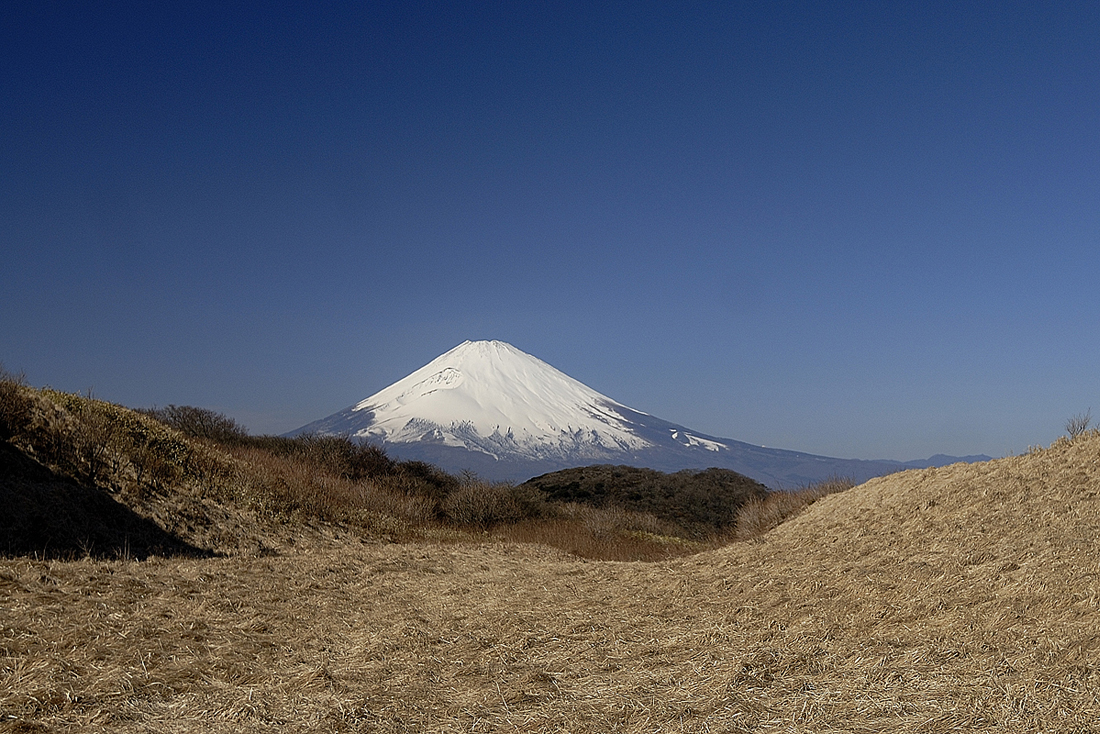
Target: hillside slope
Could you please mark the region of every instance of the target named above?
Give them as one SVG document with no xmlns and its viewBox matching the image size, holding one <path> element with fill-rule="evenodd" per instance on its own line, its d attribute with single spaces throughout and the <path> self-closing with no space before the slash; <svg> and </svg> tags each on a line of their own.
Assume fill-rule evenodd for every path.
<svg viewBox="0 0 1100 734">
<path fill-rule="evenodd" d="M 696 579 L 695 600 L 711 608 L 707 618 L 727 618 L 733 609 L 740 623 L 764 629 L 736 675 L 746 696 L 786 711 L 818 711 L 817 725 L 874 730 L 944 731 L 948 730 L 1095 731 L 1100 722 L 1100 436 L 1094 433 L 1031 454 L 978 464 L 913 471 L 873 480 L 844 494 L 828 496 L 754 545 L 730 547 L 689 560 L 678 570 Z M 681 586 L 658 580 L 654 594 L 673 593 Z"/>
<path fill-rule="evenodd" d="M 190 436 L 146 414 L 93 398 L 23 385 L 0 372 L 0 547 L 0 553 L 59 559 L 79 557 L 146 559 L 151 556 L 206 556 L 269 553 L 313 547 L 350 530 L 360 537 L 391 537 L 409 528 L 399 512 L 403 506 L 418 504 L 407 496 L 425 488 L 425 476 L 439 473 L 430 467 L 416 467 L 421 473 L 413 477 L 379 453 L 336 440 L 284 442 L 239 434 L 237 443 Z M 347 475 L 375 465 L 394 470 L 389 477 L 354 478 Z M 387 491 L 386 479 L 398 482 L 397 490 Z M 379 503 L 392 512 L 370 510 Z"/>
<path fill-rule="evenodd" d="M 105 727 L 118 731 L 520 731 L 943 732 L 953 731 L 1092 732 L 1100 728 L 1100 436 L 1094 433 L 1022 456 L 982 464 L 905 472 L 828 497 L 763 538 L 676 561 L 649 564 L 586 562 L 537 546 L 508 544 L 364 545 L 357 543 L 267 557 L 157 559 L 151 562 L 2 560 L 0 572 L 4 608 L 0 673 L 0 708 L 21 731 L 74 731 Z"/>
<path fill-rule="evenodd" d="M 1081 559 L 1081 553 L 1092 548 L 1100 535 L 1100 438 L 1093 432 L 1072 440 L 1061 438 L 1049 448 L 1018 456 L 976 464 L 958 464 L 942 468 L 911 471 L 870 481 L 842 497 L 826 498 L 808 513 L 775 532 L 769 539 L 772 543 L 791 542 L 796 538 L 818 545 L 819 553 L 874 554 L 888 545 L 899 559 L 908 553 L 931 557 L 963 556 L 969 566 L 991 563 L 1045 568 L 1049 573 Z M 837 550 L 825 552 L 825 540 Z"/>
</svg>

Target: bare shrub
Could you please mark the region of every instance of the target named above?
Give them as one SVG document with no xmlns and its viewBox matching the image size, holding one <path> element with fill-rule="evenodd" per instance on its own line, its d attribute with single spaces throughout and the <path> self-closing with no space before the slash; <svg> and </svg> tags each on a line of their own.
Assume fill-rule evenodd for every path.
<svg viewBox="0 0 1100 734">
<path fill-rule="evenodd" d="M 1091 423 L 1091 408 L 1084 413 L 1075 415 L 1068 419 L 1065 425 L 1065 429 L 1070 439 L 1075 439 L 1087 431 Z"/>
<path fill-rule="evenodd" d="M 148 484 L 155 486 L 171 479 L 178 473 L 178 467 L 173 463 L 166 460 L 163 452 L 159 451 L 155 442 L 149 441 L 136 445 L 130 455 L 136 481 L 140 485 Z"/>
<path fill-rule="evenodd" d="M 73 440 L 75 452 L 79 462 L 79 472 L 83 480 L 94 485 L 108 479 L 112 469 L 117 470 L 119 461 L 112 456 L 121 448 L 112 429 L 108 415 L 91 407 L 90 402 L 82 404 L 78 419 L 79 430 L 74 432 Z"/>
<path fill-rule="evenodd" d="M 472 482 L 463 485 L 449 494 L 443 502 L 442 508 L 447 517 L 453 522 L 482 529 L 487 529 L 502 523 L 514 523 L 524 518 L 524 508 L 509 484 L 499 483 Z"/>
<path fill-rule="evenodd" d="M 212 410 L 190 406 L 169 405 L 164 408 L 155 408 L 143 409 L 141 412 L 179 431 L 189 437 L 224 442 L 236 441 L 247 437 L 247 431 L 233 419 Z"/>
</svg>

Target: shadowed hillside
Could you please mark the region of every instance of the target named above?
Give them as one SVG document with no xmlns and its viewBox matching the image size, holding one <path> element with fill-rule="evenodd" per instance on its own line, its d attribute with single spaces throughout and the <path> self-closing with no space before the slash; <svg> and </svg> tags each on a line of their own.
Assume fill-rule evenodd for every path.
<svg viewBox="0 0 1100 734">
<path fill-rule="evenodd" d="M 6 443 L 0 442 L 0 504 L 4 509 L 0 519 L 0 553 L 67 558 L 88 554 L 100 557 L 125 557 L 144 558 L 153 553 L 160 555 L 210 555 L 168 532 L 149 519 L 141 516 L 100 489 L 80 484 L 45 467 Z"/>
</svg>

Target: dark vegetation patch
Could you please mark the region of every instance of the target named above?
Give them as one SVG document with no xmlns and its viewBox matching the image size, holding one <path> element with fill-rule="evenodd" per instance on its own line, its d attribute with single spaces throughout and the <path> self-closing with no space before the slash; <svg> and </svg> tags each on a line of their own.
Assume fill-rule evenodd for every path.
<svg viewBox="0 0 1100 734">
<path fill-rule="evenodd" d="M 523 485 L 539 491 L 552 501 L 581 503 L 599 508 L 616 507 L 631 511 L 649 513 L 667 522 L 675 523 L 693 537 L 704 537 L 724 532 L 736 525 L 739 510 L 750 501 L 764 499 L 770 491 L 764 485 L 732 470 L 716 468 L 701 470 L 685 470 L 670 474 L 650 469 L 625 466 L 596 465 L 557 471 L 531 479 Z"/>
<path fill-rule="evenodd" d="M 306 535 L 349 530 L 366 540 L 455 540 L 493 536 L 517 541 L 546 543 L 586 557 L 622 560 L 655 559 L 690 553 L 769 529 L 822 495 L 818 490 L 776 493 L 734 471 L 715 469 L 671 474 L 629 467 L 595 466 L 548 474 L 520 485 L 484 481 L 469 472 L 457 477 L 424 462 L 393 460 L 380 448 L 330 436 L 252 436 L 232 419 L 207 409 L 173 405 L 136 411 L 86 396 L 28 387 L 21 378 L 0 371 L 0 498 L 7 511 L 0 520 L 0 554 L 123 556 L 273 552 L 276 547 L 299 544 Z"/>
</svg>

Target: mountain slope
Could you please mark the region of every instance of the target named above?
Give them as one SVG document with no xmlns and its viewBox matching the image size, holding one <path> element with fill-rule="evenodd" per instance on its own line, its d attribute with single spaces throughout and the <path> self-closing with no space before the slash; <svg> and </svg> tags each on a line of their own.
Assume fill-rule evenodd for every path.
<svg viewBox="0 0 1100 734">
<path fill-rule="evenodd" d="M 524 479 L 555 470 L 597 463 L 622 464 L 668 471 L 716 467 L 732 469 L 774 487 L 790 487 L 835 476 L 850 477 L 858 481 L 907 468 L 954 462 L 953 457 L 934 457 L 927 461 L 910 463 L 840 459 L 760 446 L 704 434 L 631 408 L 601 394 L 533 356 L 501 341 L 467 341 L 392 385 L 346 409 L 287 434 L 346 435 L 381 445 L 397 457 L 427 461 L 451 471 L 470 469 L 490 479 Z"/>
<path fill-rule="evenodd" d="M 635 413 L 537 359 L 503 342 L 467 342 L 453 349 L 394 384 L 339 413 L 306 426 L 292 433 L 350 431 L 356 438 L 376 440 L 387 444 L 426 443 L 478 451 L 495 458 L 515 456 L 533 460 L 572 457 L 605 458 L 612 453 L 641 449 L 649 444 L 635 432 L 626 414 Z"/>
</svg>

